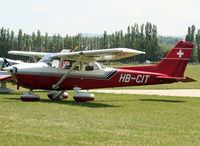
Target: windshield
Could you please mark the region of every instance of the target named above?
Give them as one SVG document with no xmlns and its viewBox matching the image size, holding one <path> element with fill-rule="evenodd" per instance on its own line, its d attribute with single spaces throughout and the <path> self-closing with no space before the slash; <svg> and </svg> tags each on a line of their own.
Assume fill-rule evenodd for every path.
<svg viewBox="0 0 200 146">
<path fill-rule="evenodd" d="M 57 59 L 59 63 L 59 58 L 55 57 L 55 55 L 53 54 L 48 54 L 46 55 L 41 59 L 38 61 L 41 62 L 48 64 L 50 66 L 52 66 L 52 62 L 55 67 L 58 65 L 54 65 L 56 61 L 57 64 Z"/>
<path fill-rule="evenodd" d="M 95 63 L 97 64 L 103 69 L 106 67 L 101 64 L 97 62 Z"/>
</svg>

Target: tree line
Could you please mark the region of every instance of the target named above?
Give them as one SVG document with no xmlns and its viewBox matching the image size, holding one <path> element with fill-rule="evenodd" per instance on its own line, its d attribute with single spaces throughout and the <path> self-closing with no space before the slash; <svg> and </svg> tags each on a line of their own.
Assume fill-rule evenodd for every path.
<svg viewBox="0 0 200 146">
<path fill-rule="evenodd" d="M 127 31 L 125 33 L 121 30 L 108 35 L 106 31 L 104 31 L 103 35 L 99 35 L 92 37 L 84 36 L 80 33 L 74 36 L 67 35 L 63 37 L 59 34 L 54 34 L 53 36 L 49 36 L 47 32 L 43 36 L 39 29 L 36 34 L 34 31 L 32 34 L 23 33 L 21 28 L 16 36 L 13 31 L 8 29 L 2 28 L 0 30 L 0 57 L 6 57 L 10 58 L 10 56 L 6 53 L 10 50 L 28 51 L 47 52 L 59 52 L 63 49 L 70 49 L 78 51 L 83 50 L 101 49 L 112 48 L 118 48 L 120 47 L 131 48 L 139 50 L 146 52 L 146 54 L 128 58 L 121 60 L 121 62 L 135 62 L 133 61 L 141 62 L 145 62 L 145 60 L 155 61 L 159 61 L 166 54 L 166 50 L 161 46 L 159 44 L 156 25 L 146 22 L 148 23 L 140 25 L 136 24 L 127 27 Z M 200 32 L 199 29 L 197 34 L 194 34 L 195 30 L 194 30 L 193 26 L 188 28 L 188 33 L 186 37 L 186 41 L 196 42 L 196 48 L 200 46 L 200 45 L 197 45 L 200 40 L 197 36 Z M 200 56 L 196 57 L 193 52 L 194 59 L 190 61 L 194 62 L 197 61 Z M 195 49 L 198 50 L 198 55 L 200 49 Z M 13 58 L 16 59 L 17 57 Z"/>
<path fill-rule="evenodd" d="M 196 28 L 195 25 L 190 26 L 192 27 L 188 27 L 188 29 L 187 34 L 185 39 L 187 42 L 191 42 L 195 43 L 194 50 L 193 48 L 192 54 L 190 58 L 190 62 L 196 62 L 200 63 L 200 30 L 199 28 L 196 32 Z"/>
</svg>

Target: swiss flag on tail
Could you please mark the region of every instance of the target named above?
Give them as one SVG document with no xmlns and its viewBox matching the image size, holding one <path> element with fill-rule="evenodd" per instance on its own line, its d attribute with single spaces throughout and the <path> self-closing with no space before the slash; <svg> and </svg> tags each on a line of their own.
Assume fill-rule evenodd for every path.
<svg viewBox="0 0 200 146">
<path fill-rule="evenodd" d="M 189 60 L 194 44 L 189 42 L 179 41 L 177 45 L 170 51 L 164 59 L 176 59 Z"/>
<path fill-rule="evenodd" d="M 177 44 L 167 55 L 161 62 L 156 65 L 156 66 L 160 71 L 160 72 L 169 75 L 167 76 L 176 77 L 183 77 L 186 66 L 189 60 L 190 56 L 191 55 L 194 44 L 189 42 L 185 42 L 182 40 L 177 43 Z"/>
</svg>

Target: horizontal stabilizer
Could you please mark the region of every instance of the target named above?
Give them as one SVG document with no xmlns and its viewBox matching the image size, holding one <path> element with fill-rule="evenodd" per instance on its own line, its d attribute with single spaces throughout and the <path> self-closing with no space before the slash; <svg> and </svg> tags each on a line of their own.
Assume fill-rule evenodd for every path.
<svg viewBox="0 0 200 146">
<path fill-rule="evenodd" d="M 168 79 L 177 80 L 183 82 L 195 82 L 197 81 L 193 79 L 188 77 L 178 77 L 164 76 L 159 76 L 156 78 L 161 79 Z"/>
<path fill-rule="evenodd" d="M 194 82 L 198 81 L 189 77 L 185 77 L 186 79 L 179 80 L 182 82 Z"/>
<path fill-rule="evenodd" d="M 177 77 L 165 76 L 159 76 L 156 78 L 163 79 L 173 79 L 178 80 L 187 79 L 184 77 Z"/>
</svg>

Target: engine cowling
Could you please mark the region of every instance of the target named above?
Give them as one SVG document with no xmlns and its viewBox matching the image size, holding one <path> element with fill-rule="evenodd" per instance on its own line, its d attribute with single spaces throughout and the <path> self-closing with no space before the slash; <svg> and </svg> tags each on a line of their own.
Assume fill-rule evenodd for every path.
<svg viewBox="0 0 200 146">
<path fill-rule="evenodd" d="M 78 93 L 77 93 L 73 96 L 74 100 L 78 102 L 82 102 L 93 101 L 95 98 L 94 94 L 88 93 L 84 93 L 80 92 Z"/>
<path fill-rule="evenodd" d="M 68 94 L 69 93 L 65 92 L 60 95 L 60 93 L 63 91 L 52 91 L 50 92 L 49 92 L 47 96 L 52 100 L 56 100 L 67 99 L 68 98 Z"/>
</svg>

